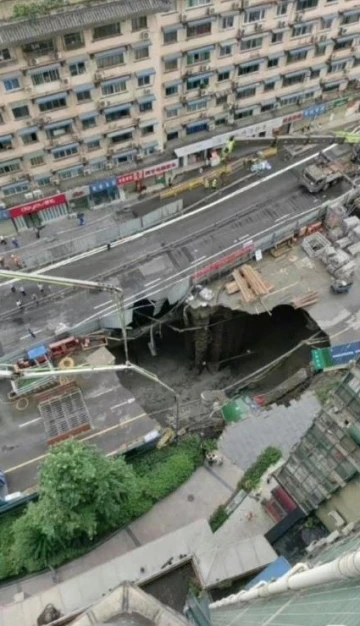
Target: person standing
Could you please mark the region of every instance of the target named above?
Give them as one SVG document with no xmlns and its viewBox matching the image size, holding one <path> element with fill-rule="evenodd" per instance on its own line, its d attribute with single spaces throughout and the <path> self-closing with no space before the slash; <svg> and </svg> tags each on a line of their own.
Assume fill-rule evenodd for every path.
<svg viewBox="0 0 360 626">
<path fill-rule="evenodd" d="M 39 304 L 39 300 L 37 295 L 35 293 L 33 294 L 32 294 L 31 298 L 34 303 L 34 304 L 38 305 Z"/>
<path fill-rule="evenodd" d="M 40 232 L 41 232 L 39 227 L 36 227 L 35 230 L 35 237 L 38 239 L 40 239 Z"/>
<path fill-rule="evenodd" d="M 20 310 L 22 310 L 24 306 L 23 302 L 21 300 L 17 300 L 16 303 L 17 308 Z"/>
<path fill-rule="evenodd" d="M 27 329 L 28 333 L 32 338 L 36 338 L 36 334 L 29 326 Z"/>
<path fill-rule="evenodd" d="M 20 293 L 24 296 L 28 295 L 27 294 L 25 288 L 22 286 L 20 286 L 19 289 Z"/>
<path fill-rule="evenodd" d="M 5 245 L 5 246 L 7 245 L 7 241 L 3 235 L 0 235 L 0 243 L 1 245 Z"/>
<path fill-rule="evenodd" d="M 204 180 L 204 188 L 207 190 L 209 190 L 210 186 L 208 177 L 207 179 L 206 177 Z"/>
<path fill-rule="evenodd" d="M 217 180 L 215 177 L 212 181 L 212 185 L 211 185 L 213 190 L 216 190 L 217 188 Z"/>
<path fill-rule="evenodd" d="M 45 295 L 45 289 L 43 284 L 38 284 L 38 288 L 41 294 L 41 295 Z"/>
<path fill-rule="evenodd" d="M 16 288 L 14 284 L 12 284 L 10 288 L 11 291 L 14 295 L 16 292 Z"/>
<path fill-rule="evenodd" d="M 14 248 L 19 248 L 19 243 L 17 238 L 15 237 L 13 237 L 11 241 L 12 244 Z"/>
</svg>

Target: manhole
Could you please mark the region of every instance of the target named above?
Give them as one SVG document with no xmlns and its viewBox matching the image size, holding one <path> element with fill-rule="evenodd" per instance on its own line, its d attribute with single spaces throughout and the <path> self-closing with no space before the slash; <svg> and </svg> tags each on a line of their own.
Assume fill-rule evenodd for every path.
<svg viewBox="0 0 360 626">
<path fill-rule="evenodd" d="M 189 494 L 187 497 L 187 499 L 189 502 L 193 502 L 195 500 L 195 496 L 193 494 Z"/>
</svg>

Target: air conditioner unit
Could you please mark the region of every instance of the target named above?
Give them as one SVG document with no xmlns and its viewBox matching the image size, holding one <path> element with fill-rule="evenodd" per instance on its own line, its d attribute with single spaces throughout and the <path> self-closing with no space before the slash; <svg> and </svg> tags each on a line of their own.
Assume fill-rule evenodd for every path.
<svg viewBox="0 0 360 626">
<path fill-rule="evenodd" d="M 28 93 L 32 93 L 33 89 L 30 87 L 26 87 L 25 91 Z"/>
<path fill-rule="evenodd" d="M 97 82 L 101 81 L 104 77 L 104 75 L 103 74 L 99 72 L 95 72 L 94 77 L 95 82 Z"/>
<path fill-rule="evenodd" d="M 215 123 L 213 122 L 209 122 L 208 126 L 208 130 L 211 131 L 215 130 Z"/>
<path fill-rule="evenodd" d="M 80 139 L 81 138 L 77 135 L 75 134 L 72 136 L 74 141 L 79 141 Z"/>
<path fill-rule="evenodd" d="M 135 125 L 139 123 L 140 122 L 140 118 L 138 117 L 132 119 L 133 124 L 135 124 Z"/>
<path fill-rule="evenodd" d="M 67 78 L 63 78 L 61 81 L 61 82 L 63 85 L 67 85 L 69 84 L 69 80 Z"/>
<path fill-rule="evenodd" d="M 50 180 L 51 184 L 55 185 L 59 185 L 60 181 L 60 179 L 58 177 L 54 176 L 50 178 Z"/>
<path fill-rule="evenodd" d="M 38 64 L 38 60 L 34 58 L 32 59 L 31 59 L 29 64 L 32 66 L 34 66 Z"/>
<path fill-rule="evenodd" d="M 255 32 L 259 32 L 263 30 L 263 25 L 261 24 L 256 24 L 255 27 Z"/>
<path fill-rule="evenodd" d="M 213 15 L 215 13 L 215 9 L 213 8 L 207 8 L 206 13 L 208 15 Z"/>
<path fill-rule="evenodd" d="M 112 155 L 114 154 L 114 149 L 112 148 L 110 148 L 107 150 L 107 154 L 111 156 Z"/>
<path fill-rule="evenodd" d="M 345 28 L 340 28 L 339 33 L 339 35 L 343 35 L 347 33 L 347 29 Z"/>
<path fill-rule="evenodd" d="M 84 168 L 84 175 L 90 175 L 92 172 L 90 168 Z"/>
<path fill-rule="evenodd" d="M 97 109 L 103 109 L 105 105 L 103 101 L 97 101 L 96 106 Z"/>
<path fill-rule="evenodd" d="M 223 110 L 225 111 L 229 109 L 229 104 L 227 103 L 226 102 L 223 106 Z"/>
<path fill-rule="evenodd" d="M 151 94 L 151 89 L 147 88 L 145 90 L 144 88 L 143 94 L 146 95 L 147 95 Z"/>
<path fill-rule="evenodd" d="M 277 25 L 278 28 L 285 28 L 286 26 L 286 22 L 284 21 L 279 21 Z"/>
<path fill-rule="evenodd" d="M 141 150 L 137 153 L 136 158 L 136 160 L 143 160 L 144 156 L 145 156 L 143 151 Z"/>
<path fill-rule="evenodd" d="M 327 40 L 327 36 L 325 35 L 321 35 L 319 41 L 322 42 L 326 41 Z"/>
<path fill-rule="evenodd" d="M 186 14 L 183 14 L 181 17 L 181 22 L 187 22 L 188 18 Z"/>
<path fill-rule="evenodd" d="M 303 19 L 303 15 L 299 13 L 298 12 L 295 16 L 295 22 L 301 22 Z"/>
<path fill-rule="evenodd" d="M 56 60 L 60 60 L 62 57 L 62 56 L 60 52 L 56 52 L 53 54 L 53 58 Z"/>
<path fill-rule="evenodd" d="M 149 33 L 145 31 L 144 31 L 140 33 L 140 38 L 141 40 L 145 40 L 149 39 Z"/>
<path fill-rule="evenodd" d="M 105 169 L 113 169 L 114 167 L 114 163 L 112 162 L 107 162 L 105 165 Z"/>
<path fill-rule="evenodd" d="M 34 189 L 33 191 L 33 195 L 35 199 L 38 199 L 43 197 L 43 195 L 44 195 L 42 190 L 38 189 Z"/>
<path fill-rule="evenodd" d="M 24 198 L 29 201 L 34 199 L 34 196 L 32 192 L 28 192 L 24 194 Z"/>
</svg>

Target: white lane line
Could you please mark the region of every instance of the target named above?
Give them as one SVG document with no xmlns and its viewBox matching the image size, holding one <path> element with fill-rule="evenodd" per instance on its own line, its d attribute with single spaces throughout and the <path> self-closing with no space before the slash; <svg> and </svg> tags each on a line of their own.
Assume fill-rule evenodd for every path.
<svg viewBox="0 0 360 626">
<path fill-rule="evenodd" d="M 110 409 L 110 410 L 114 410 L 123 406 L 126 405 L 133 404 L 131 403 L 135 402 L 135 398 L 131 398 L 123 402 L 116 405 L 111 406 Z"/>
<path fill-rule="evenodd" d="M 95 310 L 103 307 L 109 304 L 109 303 L 113 303 L 113 301 L 111 300 L 107 300 L 109 301 L 104 302 L 101 304 L 97 305 L 93 307 Z"/>
<path fill-rule="evenodd" d="M 36 423 L 42 419 L 43 418 L 39 417 L 34 419 L 33 419 L 18 425 L 19 428 L 23 428 L 33 424 Z"/>
<path fill-rule="evenodd" d="M 155 284 L 161 281 L 162 280 L 161 276 L 160 278 L 155 279 L 147 283 L 144 283 L 144 286 L 147 287 Z"/>
<path fill-rule="evenodd" d="M 36 335 L 44 331 L 46 329 L 33 329 L 34 334 Z M 21 337 L 20 336 L 20 340 L 22 340 L 33 336 L 29 333 L 27 333 L 27 334 Z"/>
<path fill-rule="evenodd" d="M 323 150 L 319 151 L 266 176 L 255 181 L 235 191 L 191 212 L 178 216 L 168 221 L 139 232 L 115 242 L 112 244 L 112 248 L 134 241 L 164 228 L 170 227 L 186 219 L 190 219 L 195 216 L 203 212 L 251 190 L 278 177 L 279 176 L 300 166 L 318 157 L 322 152 L 326 152 L 333 148 L 337 144 L 333 144 Z M 43 274 L 65 266 L 106 251 L 106 246 L 102 246 L 78 255 L 58 262 L 41 269 Z M 20 279 L 12 279 L 1 284 L 8 285 L 18 281 Z M 27 277 L 25 273 L 24 279 Z M 29 275 L 33 274 L 30 271 Z"/>
</svg>

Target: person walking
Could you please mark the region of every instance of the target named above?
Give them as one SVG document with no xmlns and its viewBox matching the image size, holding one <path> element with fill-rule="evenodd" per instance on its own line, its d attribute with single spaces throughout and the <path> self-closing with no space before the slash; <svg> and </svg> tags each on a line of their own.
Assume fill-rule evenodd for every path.
<svg viewBox="0 0 360 626">
<path fill-rule="evenodd" d="M 14 295 L 16 292 L 16 288 L 14 284 L 12 284 L 10 288 L 11 291 Z"/>
<path fill-rule="evenodd" d="M 24 296 L 28 295 L 27 294 L 27 293 L 24 287 L 22 286 L 20 286 L 19 289 L 20 293 Z"/>
<path fill-rule="evenodd" d="M 40 234 L 41 232 L 39 227 L 36 227 L 35 230 L 35 235 L 36 239 L 40 239 Z"/>
<path fill-rule="evenodd" d="M 13 254 L 11 254 L 11 258 L 13 262 L 18 269 L 22 269 L 22 264 L 19 257 L 17 255 Z"/>
<path fill-rule="evenodd" d="M 16 303 L 17 308 L 20 310 L 22 310 L 24 306 L 23 302 L 21 300 L 17 300 Z"/>
<path fill-rule="evenodd" d="M 0 243 L 1 245 L 5 245 L 5 246 L 7 245 L 7 241 L 3 235 L 0 235 Z"/>
<path fill-rule="evenodd" d="M 36 338 L 36 334 L 29 326 L 27 329 L 28 333 L 32 338 Z"/>
<path fill-rule="evenodd" d="M 77 217 L 78 217 L 79 222 L 79 226 L 83 226 L 85 223 L 85 217 L 84 213 L 78 213 Z"/>
<path fill-rule="evenodd" d="M 34 304 L 38 305 L 39 304 L 39 300 L 37 295 L 35 293 L 33 294 L 32 294 L 31 298 L 34 303 Z"/>
<path fill-rule="evenodd" d="M 15 237 L 13 237 L 11 241 L 12 244 L 15 249 L 19 248 L 19 243 L 17 238 Z"/>
<path fill-rule="evenodd" d="M 45 295 L 45 289 L 43 284 L 38 284 L 38 288 L 41 294 L 41 295 Z"/>
</svg>

